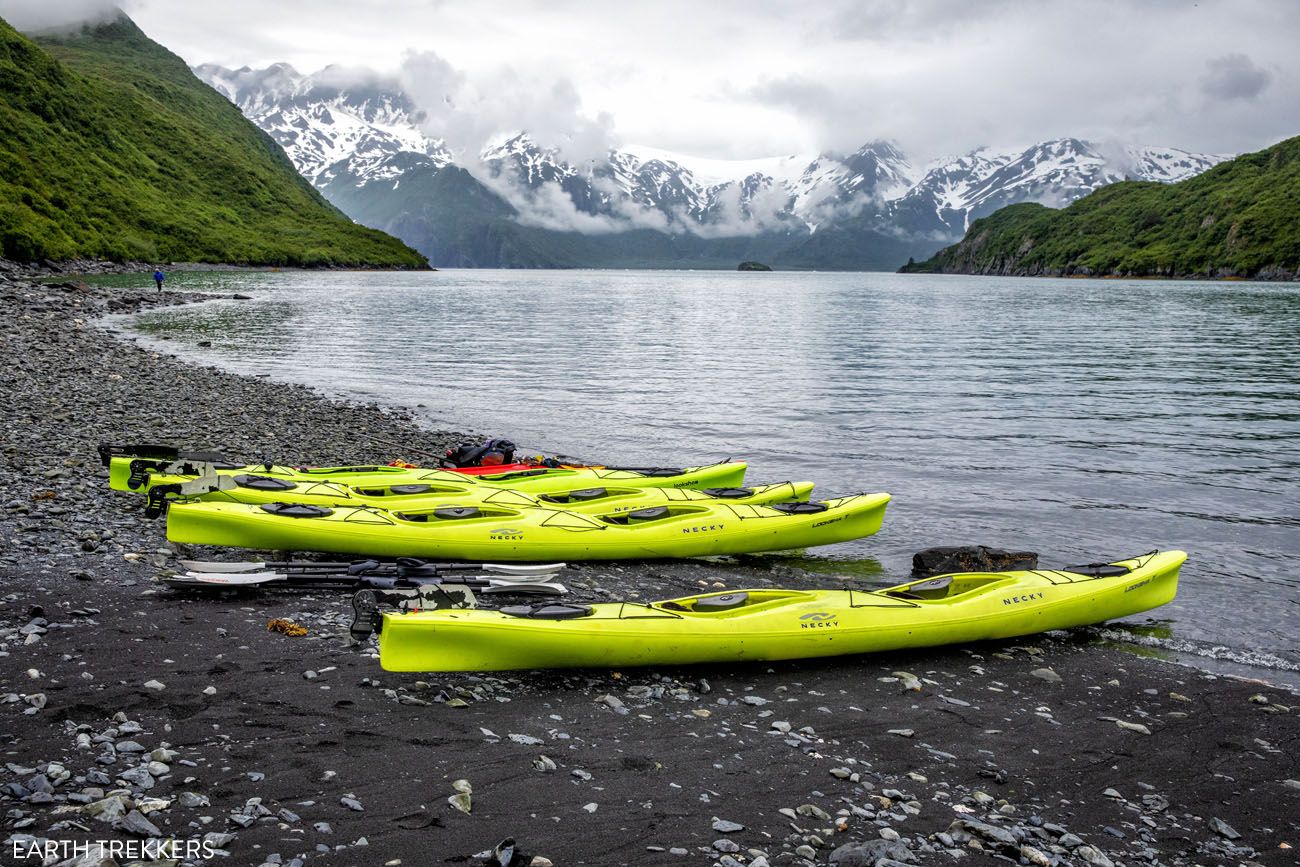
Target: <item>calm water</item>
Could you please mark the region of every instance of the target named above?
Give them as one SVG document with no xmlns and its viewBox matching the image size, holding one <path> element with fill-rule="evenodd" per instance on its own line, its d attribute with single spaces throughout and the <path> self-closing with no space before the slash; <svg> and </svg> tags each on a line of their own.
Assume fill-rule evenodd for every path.
<svg viewBox="0 0 1300 867">
<path fill-rule="evenodd" d="M 1156 615 L 1173 623 L 1137 639 L 1185 654 L 1245 661 L 1292 683 L 1300 679 L 1300 435 L 1300 286 L 897 276 L 886 274 L 448 271 L 422 274 L 305 273 L 177 275 L 171 284 L 254 294 L 253 302 L 222 302 L 143 315 L 134 324 L 151 340 L 169 334 L 168 349 L 244 372 L 312 384 L 328 392 L 420 407 L 433 425 L 508 436 L 525 447 L 617 462 L 690 464 L 734 456 L 750 459 L 752 480 L 813 479 L 823 495 L 886 489 L 896 496 L 881 535 L 817 552 L 838 563 L 813 565 L 872 577 L 905 576 L 912 552 L 931 545 L 977 543 L 1039 551 L 1046 566 L 1180 547 L 1191 552 L 1179 599 Z"/>
</svg>

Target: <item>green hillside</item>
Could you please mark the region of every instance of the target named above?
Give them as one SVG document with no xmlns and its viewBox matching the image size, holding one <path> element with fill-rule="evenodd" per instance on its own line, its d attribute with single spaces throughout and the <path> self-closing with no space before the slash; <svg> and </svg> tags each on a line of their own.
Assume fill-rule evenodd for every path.
<svg viewBox="0 0 1300 867">
<path fill-rule="evenodd" d="M 1107 186 L 1058 211 L 1031 203 L 1010 206 L 972 224 L 964 239 L 924 262 L 907 265 L 900 271 L 1040 276 L 1227 277 L 1270 279 L 1300 279 L 1300 136 L 1259 152 L 1246 154 L 1179 183 L 1124 182 Z"/>
<path fill-rule="evenodd" d="M 86 257 L 115 260 L 194 261 L 281 265 L 425 266 L 424 257 L 384 233 L 354 224 L 321 197 L 297 172 L 277 145 L 224 98 L 194 77 L 183 61 L 149 39 L 124 15 L 111 22 L 83 28 L 79 33 L 28 39 L 0 19 L 0 256 L 21 261 Z"/>
</svg>

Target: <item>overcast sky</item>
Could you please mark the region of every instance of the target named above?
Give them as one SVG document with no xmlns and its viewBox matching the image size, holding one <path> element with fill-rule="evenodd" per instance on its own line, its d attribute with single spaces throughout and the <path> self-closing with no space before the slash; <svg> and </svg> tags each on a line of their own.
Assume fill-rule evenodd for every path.
<svg viewBox="0 0 1300 867">
<path fill-rule="evenodd" d="M 1068 135 L 1221 153 L 1257 149 L 1300 131 L 1300 2 L 1293 0 L 662 0 L 638 3 L 565 0 L 220 0 L 122 0 L 120 4 L 150 36 L 191 62 L 257 67 L 284 60 L 305 72 L 340 63 L 399 74 L 425 101 L 442 101 L 442 110 L 473 114 L 477 125 L 541 129 L 541 139 L 568 131 L 589 145 L 637 143 L 716 158 L 746 158 L 825 149 L 850 149 L 875 138 L 893 139 L 917 161 L 982 145 L 1008 146 Z M 99 6 L 96 0 L 0 0 L 0 13 L 22 28 Z"/>
</svg>

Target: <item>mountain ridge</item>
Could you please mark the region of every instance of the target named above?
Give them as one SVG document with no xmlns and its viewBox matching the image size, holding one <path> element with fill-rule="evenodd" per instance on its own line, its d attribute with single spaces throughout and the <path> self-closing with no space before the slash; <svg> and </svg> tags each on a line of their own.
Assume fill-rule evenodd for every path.
<svg viewBox="0 0 1300 867">
<path fill-rule="evenodd" d="M 963 240 L 923 262 L 903 266 L 902 272 L 984 274 L 1011 276 L 1089 276 L 1300 280 L 1300 136 L 1258 152 L 1245 154 L 1172 185 L 1130 181 L 1108 185 L 1057 210 L 1032 203 L 1013 204 L 973 223 Z"/>
<path fill-rule="evenodd" d="M 642 145 L 612 149 L 602 158 L 576 165 L 522 133 L 501 135 L 472 154 L 453 153 L 394 79 L 375 76 L 349 83 L 349 71 L 330 68 L 309 76 L 280 63 L 262 70 L 201 66 L 195 70 L 279 142 L 306 177 L 354 219 L 398 234 L 438 264 L 563 267 L 626 267 L 642 255 L 619 247 L 618 235 L 641 230 L 695 238 L 666 239 L 660 246 L 678 251 L 662 267 L 735 267 L 725 259 L 740 237 L 756 240 L 755 258 L 785 267 L 894 269 L 911 256 L 925 257 L 960 238 L 971 222 L 1010 202 L 1041 201 L 1062 204 L 1129 176 L 1171 182 L 1207 169 L 1223 158 L 1171 148 L 1103 146 L 1077 139 L 1057 139 L 1007 153 L 984 149 L 918 167 L 893 143 L 875 140 L 848 154 L 799 154 L 744 161 L 706 160 Z M 496 257 L 481 245 L 469 255 L 464 221 L 537 252 L 521 260 Z M 401 186 L 429 187 L 431 176 L 455 166 L 469 175 L 436 187 L 437 199 L 423 204 L 400 192 Z M 581 247 L 595 258 L 568 258 L 562 251 Z M 457 213 L 456 227 L 438 213 L 444 209 Z M 469 198 L 452 202 L 451 187 Z"/>
<path fill-rule="evenodd" d="M 84 258 L 294 265 L 427 266 L 424 258 L 395 239 L 352 222 L 305 181 L 274 141 L 192 74 L 183 60 L 151 40 L 120 12 L 115 18 L 32 40 L 0 21 L 0 159 L 0 256 L 20 261 Z"/>
</svg>

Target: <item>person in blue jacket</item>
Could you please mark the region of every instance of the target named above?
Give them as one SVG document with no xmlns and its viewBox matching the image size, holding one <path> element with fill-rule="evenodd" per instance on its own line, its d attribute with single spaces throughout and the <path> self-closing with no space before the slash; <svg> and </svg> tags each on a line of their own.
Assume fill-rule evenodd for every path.
<svg viewBox="0 0 1300 867">
<path fill-rule="evenodd" d="M 159 268 L 154 271 L 153 277 L 159 292 L 163 291 L 163 286 L 165 278 L 165 273 Z"/>
</svg>

